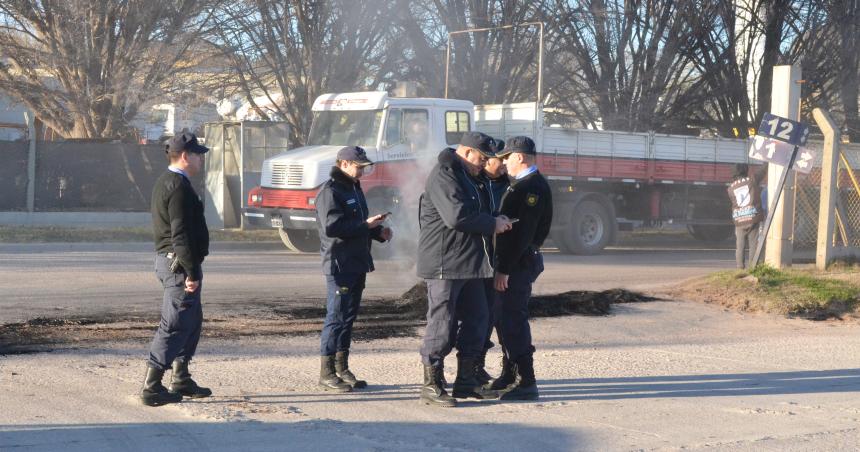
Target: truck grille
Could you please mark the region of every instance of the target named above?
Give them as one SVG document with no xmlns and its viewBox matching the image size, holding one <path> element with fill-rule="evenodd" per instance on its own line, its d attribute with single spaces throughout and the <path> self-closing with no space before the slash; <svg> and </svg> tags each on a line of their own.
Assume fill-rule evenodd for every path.
<svg viewBox="0 0 860 452">
<path fill-rule="evenodd" d="M 276 186 L 301 186 L 303 182 L 303 166 L 300 164 L 274 164 L 272 167 L 271 183 Z"/>
</svg>

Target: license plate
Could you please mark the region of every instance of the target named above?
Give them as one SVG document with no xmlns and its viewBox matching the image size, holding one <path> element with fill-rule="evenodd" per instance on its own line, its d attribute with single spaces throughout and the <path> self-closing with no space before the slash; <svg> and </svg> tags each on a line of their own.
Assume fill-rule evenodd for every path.
<svg viewBox="0 0 860 452">
<path fill-rule="evenodd" d="M 279 215 L 278 217 L 272 216 L 271 219 L 271 226 L 274 228 L 282 228 L 283 226 L 283 221 L 281 217 Z"/>
</svg>

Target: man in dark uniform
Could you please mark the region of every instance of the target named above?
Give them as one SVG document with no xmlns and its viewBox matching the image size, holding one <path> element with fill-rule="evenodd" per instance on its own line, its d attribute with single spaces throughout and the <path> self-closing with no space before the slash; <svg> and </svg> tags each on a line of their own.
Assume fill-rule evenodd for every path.
<svg viewBox="0 0 860 452">
<path fill-rule="evenodd" d="M 529 315 L 528 306 L 532 285 L 543 270 L 543 259 L 539 250 L 549 233 L 552 220 L 552 199 L 549 184 L 537 169 L 535 143 L 529 137 L 518 136 L 510 139 L 502 154 L 511 184 L 502 199 L 500 213 L 515 222 L 511 233 L 496 236 L 495 261 L 495 287 L 500 304 L 500 316 L 497 323 L 500 332 L 503 352 L 507 358 L 501 376 L 490 385 L 490 389 L 503 391 L 501 400 L 533 400 L 539 397 L 533 366 L 533 355 L 534 351 L 528 319 Z"/>
<path fill-rule="evenodd" d="M 750 177 L 748 164 L 740 163 L 736 165 L 734 177 L 727 190 L 732 206 L 732 213 L 736 236 L 736 265 L 738 269 L 745 269 L 745 248 L 748 242 L 749 248 L 749 266 L 755 266 L 752 261 L 758 242 L 760 229 L 766 212 L 762 207 L 761 184 L 767 174 L 768 164 L 764 164 Z"/>
<path fill-rule="evenodd" d="M 183 396 L 197 398 L 212 395 L 210 390 L 197 385 L 188 370 L 189 363 L 194 355 L 201 334 L 202 318 L 201 294 L 202 284 L 202 262 L 208 254 L 209 236 L 203 212 L 203 204 L 191 185 L 190 178 L 201 171 L 205 154 L 209 149 L 199 144 L 195 135 L 186 132 L 173 137 L 167 144 L 169 167 L 157 180 L 152 193 L 151 208 L 156 255 L 155 262 L 156 275 L 162 284 L 164 291 L 160 322 L 151 345 L 146 376 L 141 398 L 144 405 L 155 406 L 181 401 Z M 173 373 L 169 391 L 162 384 L 163 373 L 172 366 Z"/>
<path fill-rule="evenodd" d="M 504 164 L 500 157 L 491 157 L 487 161 L 483 169 L 484 184 L 490 196 L 491 209 L 494 216 L 498 215 L 501 202 L 501 198 L 509 186 L 509 182 Z M 498 310 L 495 301 L 494 277 L 484 279 L 487 298 L 489 319 L 485 343 L 483 352 L 476 361 L 476 379 L 483 384 L 487 384 L 493 380 L 492 376 L 487 373 L 485 366 L 487 353 L 494 345 L 491 338 Z M 504 150 L 505 142 L 499 139 L 494 139 L 492 149 L 495 154 L 499 154 Z M 486 238 L 490 255 L 494 255 L 493 244 L 495 239 L 491 236 Z"/>
<path fill-rule="evenodd" d="M 374 270 L 371 254 L 371 239 L 383 242 L 392 239 L 392 229 L 380 225 L 385 219 L 384 213 L 369 217 L 367 204 L 359 182 L 365 167 L 372 164 L 361 147 L 350 146 L 339 149 L 335 166 L 330 171 L 330 180 L 325 183 L 316 197 L 316 204 L 323 270 L 327 285 L 327 312 L 321 335 L 321 365 L 319 385 L 327 391 L 348 392 L 355 388 L 363 388 L 368 385 L 365 381 L 357 379 L 349 369 L 348 360 L 353 325 L 358 313 L 367 273 Z"/>
<path fill-rule="evenodd" d="M 437 163 L 429 174 L 419 204 L 419 221 L 420 227 L 417 275 L 426 281 L 428 293 L 428 305 L 427 324 L 421 352 L 424 369 L 424 382 L 421 392 L 422 403 L 440 406 L 456 406 L 455 400 L 444 389 L 443 360 L 456 343 L 458 351 L 458 364 L 457 375 L 453 388 L 453 397 L 496 398 L 497 394 L 484 389 L 475 377 L 475 360 L 482 354 L 488 322 L 487 306 L 483 280 L 493 275 L 486 237 L 509 230 L 512 224 L 504 217 L 493 217 L 487 190 L 481 187 L 480 172 L 487 159 L 494 156 L 489 136 L 476 132 L 466 132 L 463 136 L 457 149 L 446 148 L 439 154 Z M 461 325 L 457 331 L 457 320 Z"/>
</svg>

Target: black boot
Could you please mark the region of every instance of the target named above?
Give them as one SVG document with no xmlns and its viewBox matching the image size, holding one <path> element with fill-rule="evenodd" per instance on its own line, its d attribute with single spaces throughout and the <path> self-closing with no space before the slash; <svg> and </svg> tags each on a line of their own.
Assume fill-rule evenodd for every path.
<svg viewBox="0 0 860 452">
<path fill-rule="evenodd" d="M 191 398 L 202 398 L 211 396 L 212 392 L 209 388 L 199 386 L 191 377 L 188 367 L 188 362 L 184 360 L 174 360 L 172 364 L 173 373 L 170 386 L 170 391 L 179 393 L 183 396 Z"/>
<path fill-rule="evenodd" d="M 475 358 L 458 356 L 458 363 L 457 376 L 453 386 L 452 396 L 456 398 L 497 399 L 499 396 L 498 392 L 483 388 L 481 384 L 475 376 Z"/>
<path fill-rule="evenodd" d="M 485 350 L 475 361 L 475 376 L 478 381 L 481 385 L 486 385 L 493 380 L 492 376 L 485 371 L 485 363 L 487 351 Z"/>
<path fill-rule="evenodd" d="M 433 405 L 443 407 L 456 407 L 456 400 L 449 395 L 445 389 L 443 370 L 442 366 L 424 365 L 423 369 L 424 373 L 424 383 L 421 389 L 420 401 L 424 404 L 429 405 Z"/>
<path fill-rule="evenodd" d="M 492 382 L 488 387 L 489 389 L 499 391 L 505 391 L 516 382 L 517 375 L 516 366 L 507 356 L 503 355 L 502 360 L 502 371 L 499 377 Z"/>
<path fill-rule="evenodd" d="M 171 403 L 179 403 L 182 399 L 182 395 L 178 393 L 168 391 L 162 384 L 162 379 L 164 374 L 163 370 L 157 369 L 147 366 L 147 370 L 144 385 L 141 394 L 141 400 L 144 405 L 151 406 L 159 406 Z"/>
<path fill-rule="evenodd" d="M 325 355 L 321 357 L 321 366 L 319 384 L 324 390 L 339 392 L 350 392 L 353 388 L 341 379 L 337 374 L 335 367 L 335 355 Z"/>
<path fill-rule="evenodd" d="M 342 380 L 354 389 L 366 388 L 367 384 L 365 380 L 358 380 L 349 368 L 348 362 L 349 350 L 345 351 L 340 351 L 335 354 L 335 365 L 336 375 Z"/>
<path fill-rule="evenodd" d="M 516 359 L 516 367 L 519 379 L 516 384 L 500 396 L 502 400 L 538 400 L 539 394 L 534 373 L 533 362 L 533 358 L 532 354 L 528 354 Z"/>
</svg>

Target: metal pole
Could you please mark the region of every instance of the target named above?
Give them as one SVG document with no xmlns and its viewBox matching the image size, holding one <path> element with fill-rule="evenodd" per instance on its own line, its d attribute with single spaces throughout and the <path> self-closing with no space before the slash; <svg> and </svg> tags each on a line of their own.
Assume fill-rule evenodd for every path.
<svg viewBox="0 0 860 452">
<path fill-rule="evenodd" d="M 780 200 L 789 172 L 792 171 L 798 153 L 799 147 L 795 145 L 790 159 L 781 175 L 778 183 L 776 192 L 773 197 L 773 201 L 769 207 L 768 211 L 768 215 L 762 231 L 760 231 L 756 252 L 750 263 L 751 268 L 757 266 L 766 241 L 762 239 L 767 236 L 773 220 L 776 208 Z"/>
<path fill-rule="evenodd" d="M 36 140 L 37 136 L 35 121 L 35 115 L 32 115 L 28 112 L 24 112 L 24 117 L 28 127 L 28 135 L 29 141 L 28 154 L 27 173 L 28 177 L 27 182 L 26 203 L 28 212 L 34 212 L 35 206 L 35 186 L 36 164 Z"/>
<path fill-rule="evenodd" d="M 544 26 L 542 22 L 539 25 L 539 44 L 538 67 L 538 73 L 537 96 L 537 106 L 539 110 L 543 100 L 542 93 L 543 84 L 542 79 L 543 64 L 544 42 L 544 33 L 543 35 Z"/>
<path fill-rule="evenodd" d="M 448 97 L 449 72 L 450 57 L 451 49 L 451 34 L 449 33 L 447 40 L 446 58 L 445 69 L 445 79 L 444 98 L 447 99 Z"/>
</svg>

